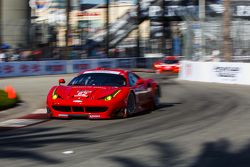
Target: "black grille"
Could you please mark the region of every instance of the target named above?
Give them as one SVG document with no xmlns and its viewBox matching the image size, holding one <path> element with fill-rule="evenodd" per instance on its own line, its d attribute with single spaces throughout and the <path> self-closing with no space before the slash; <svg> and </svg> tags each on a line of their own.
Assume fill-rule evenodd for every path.
<svg viewBox="0 0 250 167">
<path fill-rule="evenodd" d="M 84 107 L 73 106 L 72 109 L 73 112 L 84 112 Z"/>
<path fill-rule="evenodd" d="M 108 108 L 106 107 L 86 107 L 86 112 L 103 112 L 107 111 Z"/>
<path fill-rule="evenodd" d="M 70 106 L 52 106 L 53 109 L 59 111 L 68 112 L 72 111 L 71 110 Z"/>
</svg>

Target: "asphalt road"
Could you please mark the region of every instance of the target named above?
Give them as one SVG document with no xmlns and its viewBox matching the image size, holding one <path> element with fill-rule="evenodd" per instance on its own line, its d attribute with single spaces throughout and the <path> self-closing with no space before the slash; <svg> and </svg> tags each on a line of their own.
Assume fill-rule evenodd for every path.
<svg viewBox="0 0 250 167">
<path fill-rule="evenodd" d="M 250 107 L 250 86 L 243 86 L 190 82 L 173 79 L 163 80 L 162 89 L 161 107 L 151 113 L 138 115 L 127 119 L 109 120 L 86 120 L 82 119 L 66 120 L 53 120 L 33 126 L 0 133 L 0 166 L 17 167 L 37 166 L 84 167 L 189 167 L 250 167 L 250 120 L 250 115 L 249 111 Z M 45 97 L 49 88 L 52 84 L 56 84 L 56 80 L 62 76 L 50 76 L 46 77 L 35 77 L 6 79 L 1 81 L 0 86 L 11 82 L 22 96 L 24 103 L 20 106 L 20 110 L 26 105 L 27 110 L 22 112 L 28 112 L 39 107 L 43 107 Z M 66 80 L 72 76 L 65 76 Z M 2 118 L 8 116 L 6 113 Z"/>
</svg>

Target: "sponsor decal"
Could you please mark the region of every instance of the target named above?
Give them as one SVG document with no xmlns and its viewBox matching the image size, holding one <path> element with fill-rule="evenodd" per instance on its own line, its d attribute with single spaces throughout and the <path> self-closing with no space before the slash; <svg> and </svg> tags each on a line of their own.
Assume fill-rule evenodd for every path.
<svg viewBox="0 0 250 167">
<path fill-rule="evenodd" d="M 216 74 L 217 77 L 222 78 L 228 80 L 236 80 L 239 74 L 241 69 L 239 68 L 241 67 L 226 67 L 228 66 L 223 67 L 219 66 L 215 66 L 213 69 L 213 70 Z"/>
<path fill-rule="evenodd" d="M 100 115 L 89 115 L 90 118 L 100 118 Z"/>
<path fill-rule="evenodd" d="M 84 70 L 89 68 L 89 64 L 73 64 L 73 70 L 78 72 L 79 71 Z"/>
<path fill-rule="evenodd" d="M 21 73 L 25 73 L 29 72 L 29 66 L 25 64 L 22 64 L 20 67 L 20 69 Z"/>
<path fill-rule="evenodd" d="M 92 91 L 88 90 L 79 90 L 81 91 L 77 91 L 77 94 L 73 96 L 76 97 L 85 97 L 86 98 L 90 96 L 88 95 L 92 93 Z"/>
<path fill-rule="evenodd" d="M 4 73 L 8 73 L 7 74 L 15 72 L 14 71 L 14 66 L 10 65 L 5 65 L 3 68 Z"/>
<path fill-rule="evenodd" d="M 31 67 L 31 71 L 34 72 L 40 72 L 41 70 L 41 68 L 39 64 L 33 64 Z"/>
<path fill-rule="evenodd" d="M 192 74 L 192 64 L 186 64 L 185 67 L 186 71 L 185 69 L 186 75 L 187 76 L 191 76 Z"/>
<path fill-rule="evenodd" d="M 78 103 L 82 103 L 84 101 L 80 100 L 73 100 L 73 102 Z"/>
<path fill-rule="evenodd" d="M 68 117 L 68 114 L 60 114 L 57 116 L 62 117 Z"/>
<path fill-rule="evenodd" d="M 47 65 L 46 67 L 46 71 L 55 72 L 60 72 L 64 71 L 65 66 L 61 64 L 59 65 Z"/>
</svg>

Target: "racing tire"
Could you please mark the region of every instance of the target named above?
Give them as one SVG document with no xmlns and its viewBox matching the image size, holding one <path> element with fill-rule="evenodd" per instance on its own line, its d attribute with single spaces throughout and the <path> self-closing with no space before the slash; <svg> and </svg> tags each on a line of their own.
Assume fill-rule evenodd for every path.
<svg viewBox="0 0 250 167">
<path fill-rule="evenodd" d="M 128 117 L 135 113 L 136 108 L 136 104 L 135 97 L 133 93 L 130 93 L 128 97 L 127 106 L 124 108 L 118 111 L 116 115 L 114 116 L 117 118 L 123 119 Z"/>
<path fill-rule="evenodd" d="M 49 108 L 48 107 L 46 108 L 47 112 L 47 118 L 49 119 L 53 119 L 52 113 L 51 112 Z"/>
<path fill-rule="evenodd" d="M 126 108 L 122 108 L 124 109 L 119 110 L 115 116 L 116 118 L 123 119 L 128 117 L 127 109 Z"/>
<path fill-rule="evenodd" d="M 128 97 L 127 106 L 125 110 L 127 111 L 127 116 L 130 116 L 135 113 L 136 109 L 136 104 L 135 95 L 132 93 L 130 93 Z"/>
<path fill-rule="evenodd" d="M 160 90 L 158 87 L 155 94 L 153 97 L 153 110 L 158 109 L 160 104 Z"/>
</svg>

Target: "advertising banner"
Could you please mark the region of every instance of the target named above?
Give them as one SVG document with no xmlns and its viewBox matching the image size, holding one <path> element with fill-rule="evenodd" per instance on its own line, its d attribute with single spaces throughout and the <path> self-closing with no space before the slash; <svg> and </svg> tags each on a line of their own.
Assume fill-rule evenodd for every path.
<svg viewBox="0 0 250 167">
<path fill-rule="evenodd" d="M 94 63 L 92 63 L 96 60 L 73 60 L 72 63 L 72 71 L 73 73 L 77 73 L 81 71 L 89 69 L 94 68 Z"/>
<path fill-rule="evenodd" d="M 220 83 L 231 84 L 237 84 L 250 85 L 250 77 L 248 74 L 250 70 L 250 67 L 248 63 L 236 63 L 216 62 L 199 62 L 185 61 L 181 61 L 181 71 L 179 75 L 179 78 L 185 80 L 195 81 L 208 82 Z"/>
<path fill-rule="evenodd" d="M 41 62 L 45 69 L 45 74 L 63 74 L 67 73 L 67 61 L 47 61 L 45 62 Z"/>
<path fill-rule="evenodd" d="M 128 59 L 124 58 L 126 59 L 116 59 L 116 67 L 123 68 L 131 68 L 135 67 L 135 64 L 133 59 Z"/>
<path fill-rule="evenodd" d="M 19 76 L 18 67 L 18 63 L 14 62 L 10 62 L 12 63 L 0 63 L 0 72 L 1 76 L 5 77 L 14 76 Z"/>
<path fill-rule="evenodd" d="M 15 68 L 19 71 L 17 71 L 19 76 L 37 75 L 41 75 L 41 74 L 45 73 L 44 65 L 43 67 L 40 62 L 30 61 L 32 62 L 23 62 L 17 63 L 17 67 Z"/>
<path fill-rule="evenodd" d="M 223 83 L 233 83 L 231 84 L 238 83 L 243 83 L 244 79 L 243 73 L 244 67 L 245 66 L 241 63 L 213 63 L 215 64 L 211 64 L 210 72 L 211 76 L 211 80 L 214 82 Z"/>
<path fill-rule="evenodd" d="M 110 68 L 116 67 L 115 66 L 115 60 L 113 59 L 99 59 L 95 60 L 97 61 L 97 67 Z"/>
</svg>

